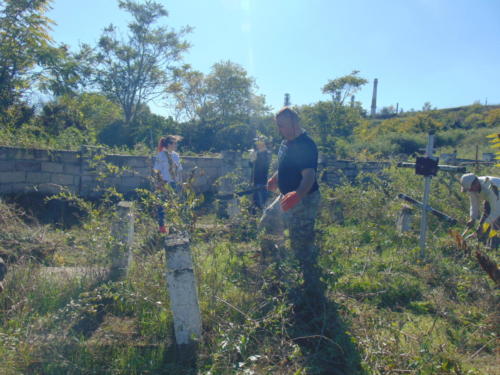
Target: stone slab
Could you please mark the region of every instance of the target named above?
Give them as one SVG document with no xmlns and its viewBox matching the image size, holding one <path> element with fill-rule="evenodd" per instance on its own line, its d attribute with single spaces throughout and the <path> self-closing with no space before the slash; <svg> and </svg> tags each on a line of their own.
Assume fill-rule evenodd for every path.
<svg viewBox="0 0 500 375">
<path fill-rule="evenodd" d="M 26 178 L 26 173 L 23 171 L 14 171 L 12 172 L 0 172 L 0 184 L 9 183 L 16 183 L 25 182 Z"/>
<path fill-rule="evenodd" d="M 58 173 L 62 173 L 63 171 L 63 165 L 62 163 L 46 162 L 42 162 L 41 166 L 41 170 L 44 172 Z"/>
</svg>

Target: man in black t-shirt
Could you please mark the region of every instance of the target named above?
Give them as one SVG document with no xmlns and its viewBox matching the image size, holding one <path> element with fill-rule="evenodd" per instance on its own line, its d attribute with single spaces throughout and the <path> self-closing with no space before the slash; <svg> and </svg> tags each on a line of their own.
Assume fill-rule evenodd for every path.
<svg viewBox="0 0 500 375">
<path fill-rule="evenodd" d="M 319 282 L 319 272 L 316 266 L 316 262 L 318 253 L 314 245 L 314 224 L 318 212 L 320 197 L 316 176 L 317 170 L 318 151 L 314 141 L 301 129 L 298 115 L 288 106 L 279 111 L 276 117 L 276 122 L 279 132 L 284 139 L 280 147 L 278 155 L 278 171 L 268 180 L 268 190 L 275 190 L 279 188 L 282 195 L 281 202 L 281 207 L 284 212 L 284 218 L 289 231 L 289 235 L 292 249 L 300 263 L 306 289 L 318 288 Z"/>
</svg>

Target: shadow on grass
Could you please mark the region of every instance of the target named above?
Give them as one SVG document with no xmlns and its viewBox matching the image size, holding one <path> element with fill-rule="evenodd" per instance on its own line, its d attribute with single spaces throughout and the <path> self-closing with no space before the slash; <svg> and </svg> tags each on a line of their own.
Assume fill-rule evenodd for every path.
<svg viewBox="0 0 500 375">
<path fill-rule="evenodd" d="M 290 298 L 294 307 L 293 314 L 293 322 L 289 332 L 294 341 L 300 346 L 310 374 L 317 374 L 348 375 L 363 374 L 359 352 L 348 333 L 347 327 L 342 321 L 338 313 L 337 304 L 325 298 L 325 285 L 318 280 L 314 288 L 307 288 L 301 287 L 290 291 Z"/>
</svg>

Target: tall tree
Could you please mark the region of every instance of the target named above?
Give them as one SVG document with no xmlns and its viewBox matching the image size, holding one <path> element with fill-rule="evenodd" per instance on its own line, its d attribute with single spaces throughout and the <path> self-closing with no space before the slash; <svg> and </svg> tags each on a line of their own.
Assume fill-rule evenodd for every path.
<svg viewBox="0 0 500 375">
<path fill-rule="evenodd" d="M 300 114 L 305 127 L 310 130 L 318 142 L 318 146 L 323 153 L 333 156 L 342 156 L 343 150 L 340 149 L 339 144 L 345 144 L 346 140 L 352 135 L 353 129 L 363 121 L 364 114 L 359 102 L 351 102 L 346 106 L 345 99 L 353 95 L 364 85 L 369 81 L 358 76 L 359 71 L 354 71 L 350 74 L 329 81 L 322 89 L 323 93 L 332 95 L 332 100 L 327 102 L 319 102 L 310 106 L 304 106 L 300 108 Z"/>
<path fill-rule="evenodd" d="M 359 71 L 355 70 L 351 72 L 351 74 L 340 77 L 329 81 L 322 89 L 323 93 L 331 95 L 334 102 L 336 102 L 342 105 L 347 97 L 353 95 L 364 85 L 368 82 L 367 80 L 358 76 Z"/>
<path fill-rule="evenodd" d="M 102 91 L 122 106 L 125 122 L 128 127 L 133 121 L 142 104 L 146 104 L 152 100 L 166 95 L 169 86 L 174 80 L 174 73 L 178 67 L 183 53 L 189 48 L 189 44 L 182 39 L 191 29 L 186 27 L 177 32 L 165 26 L 156 26 L 162 19 L 168 16 L 167 10 L 159 3 L 148 0 L 141 2 L 130 0 L 119 0 L 119 7 L 130 13 L 133 19 L 128 25 L 128 36 L 124 39 L 119 37 L 116 27 L 111 25 L 106 28 L 99 41 L 96 51 L 95 59 L 96 65 L 96 82 Z"/>
<path fill-rule="evenodd" d="M 205 76 L 201 72 L 192 70 L 189 65 L 184 66 L 176 72 L 176 81 L 172 86 L 175 100 L 176 120 L 182 120 L 193 121 L 199 119 L 201 109 L 206 105 L 207 99 L 207 88 Z"/>
<path fill-rule="evenodd" d="M 202 110 L 202 117 L 216 119 L 226 124 L 237 121 L 247 121 L 253 116 L 260 115 L 267 111 L 265 104 L 264 98 L 255 94 L 256 86 L 254 79 L 249 77 L 245 69 L 239 65 L 230 61 L 224 61 L 216 63 L 212 67 L 211 72 L 206 78 L 206 87 L 207 99 L 206 104 Z"/>
<path fill-rule="evenodd" d="M 23 94 L 31 87 L 33 81 L 38 73 L 35 68 L 46 59 L 52 41 L 49 35 L 50 26 L 52 21 L 44 15 L 49 8 L 50 0 L 1 0 L 0 5 L 0 117 L 4 116 L 7 109 L 22 98 Z"/>
</svg>

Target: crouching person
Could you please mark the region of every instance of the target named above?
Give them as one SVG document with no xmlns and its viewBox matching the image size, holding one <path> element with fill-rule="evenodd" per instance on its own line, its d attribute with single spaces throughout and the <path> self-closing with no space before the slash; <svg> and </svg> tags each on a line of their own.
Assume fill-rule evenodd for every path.
<svg viewBox="0 0 500 375">
<path fill-rule="evenodd" d="M 470 218 L 467 224 L 467 228 L 473 228 L 477 219 L 479 221 L 475 233 L 479 239 L 488 238 L 487 234 L 494 234 L 494 231 L 500 231 L 500 177 L 483 176 L 479 177 L 472 173 L 468 173 L 461 176 L 460 181 L 462 188 L 462 192 L 468 193 L 470 201 Z M 497 240 L 495 236 L 490 236 L 494 239 L 489 241 L 492 247 L 497 247 Z M 481 201 L 483 204 L 483 211 L 480 215 L 480 207 Z M 482 229 L 487 226 L 486 230 Z"/>
</svg>

